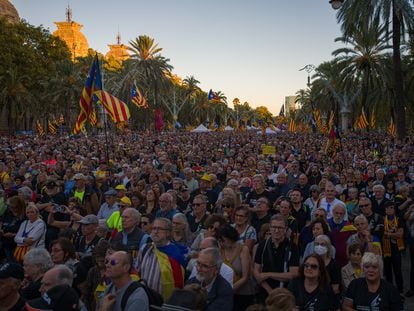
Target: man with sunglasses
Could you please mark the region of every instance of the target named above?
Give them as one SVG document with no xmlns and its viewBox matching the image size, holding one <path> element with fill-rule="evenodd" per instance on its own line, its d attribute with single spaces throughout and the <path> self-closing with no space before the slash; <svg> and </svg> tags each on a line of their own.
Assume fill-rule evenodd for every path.
<svg viewBox="0 0 414 311">
<path fill-rule="evenodd" d="M 361 197 L 358 204 L 360 211 L 367 219 L 369 227 L 369 229 L 372 235 L 376 235 L 380 238 L 382 238 L 384 230 L 384 221 L 383 217 L 379 214 L 373 212 L 372 203 L 372 202 L 369 198 L 365 197 Z"/>
<path fill-rule="evenodd" d="M 144 289 L 140 286 L 132 288 L 133 290 L 131 294 L 129 287 L 134 283 L 130 275 L 131 265 L 131 259 L 128 253 L 123 251 L 119 251 L 112 254 L 106 263 L 105 275 L 110 279 L 112 284 L 107 288 L 100 306 L 99 311 L 112 311 L 119 310 L 130 311 L 139 309 L 140 310 L 149 310 L 149 299 Z M 125 307 L 122 306 L 123 299 L 123 295 L 127 295 Z"/>
</svg>

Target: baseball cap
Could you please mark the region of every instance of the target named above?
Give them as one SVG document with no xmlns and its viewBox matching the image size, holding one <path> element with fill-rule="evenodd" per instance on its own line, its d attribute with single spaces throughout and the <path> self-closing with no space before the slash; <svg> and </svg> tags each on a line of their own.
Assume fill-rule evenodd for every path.
<svg viewBox="0 0 414 311">
<path fill-rule="evenodd" d="M 110 189 L 103 194 L 106 196 L 115 196 L 117 195 L 117 191 L 113 189 Z"/>
<path fill-rule="evenodd" d="M 12 277 L 17 279 L 22 280 L 24 279 L 24 271 L 20 264 L 12 263 L 7 263 L 1 266 L 0 267 L 0 279 L 4 279 Z"/>
<path fill-rule="evenodd" d="M 75 290 L 68 285 L 58 285 L 53 287 L 48 291 L 40 298 L 28 301 L 26 305 L 27 310 L 31 311 L 40 310 L 59 310 L 64 311 L 79 310 L 79 297 Z"/>
<path fill-rule="evenodd" d="M 121 198 L 120 201 L 121 204 L 131 206 L 132 204 L 131 200 L 126 196 L 125 196 Z"/>
<path fill-rule="evenodd" d="M 212 180 L 212 178 L 209 174 L 205 173 L 201 178 L 201 180 L 208 181 L 206 182 L 211 182 Z"/>
<path fill-rule="evenodd" d="M 120 184 L 116 186 L 115 189 L 116 190 L 125 190 L 126 191 L 127 190 L 125 186 L 122 184 Z"/>
<path fill-rule="evenodd" d="M 97 216 L 93 214 L 89 214 L 82 218 L 82 220 L 78 221 L 78 223 L 83 224 L 98 224 L 99 222 L 99 220 Z"/>
<path fill-rule="evenodd" d="M 85 180 L 86 178 L 86 176 L 85 175 L 81 173 L 78 173 L 74 175 L 73 178 L 74 180 L 78 180 L 82 179 Z"/>
</svg>

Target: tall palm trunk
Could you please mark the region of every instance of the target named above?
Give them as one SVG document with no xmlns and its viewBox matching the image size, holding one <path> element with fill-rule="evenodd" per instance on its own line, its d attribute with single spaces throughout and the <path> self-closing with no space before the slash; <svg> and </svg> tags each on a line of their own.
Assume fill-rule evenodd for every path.
<svg viewBox="0 0 414 311">
<path fill-rule="evenodd" d="M 401 38 L 401 24 L 398 12 L 396 10 L 395 0 L 393 0 L 392 4 L 393 12 L 393 18 L 392 22 L 393 32 L 393 54 L 394 76 L 394 89 L 395 93 L 394 102 L 394 109 L 396 116 L 396 120 L 397 134 L 399 139 L 405 138 L 406 133 L 405 110 L 406 105 L 404 93 L 403 80 L 402 68 L 401 61 L 400 44 Z"/>
</svg>

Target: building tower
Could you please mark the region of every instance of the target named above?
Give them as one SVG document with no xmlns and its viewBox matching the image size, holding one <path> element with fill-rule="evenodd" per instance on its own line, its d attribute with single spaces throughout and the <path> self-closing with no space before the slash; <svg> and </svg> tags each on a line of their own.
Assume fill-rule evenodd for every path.
<svg viewBox="0 0 414 311">
<path fill-rule="evenodd" d="M 116 38 L 116 44 L 109 44 L 108 46 L 110 50 L 108 52 L 105 56 L 105 59 L 107 63 L 111 70 L 112 69 L 117 70 L 121 68 L 123 61 L 124 61 L 130 58 L 127 45 L 122 44 L 121 41 L 121 37 L 119 31 L 118 32 Z"/>
<path fill-rule="evenodd" d="M 0 0 L 0 18 L 5 18 L 6 20 L 7 21 L 11 23 L 18 23 L 20 22 L 20 18 L 16 9 L 12 3 L 11 4 L 9 0 Z"/>
<path fill-rule="evenodd" d="M 72 20 L 72 11 L 68 4 L 66 11 L 66 21 L 62 22 L 55 22 L 58 29 L 52 34 L 57 36 L 66 43 L 71 53 L 72 59 L 74 62 L 77 57 L 84 57 L 88 55 L 89 44 L 85 36 L 81 33 L 80 29 L 84 26 Z"/>
</svg>

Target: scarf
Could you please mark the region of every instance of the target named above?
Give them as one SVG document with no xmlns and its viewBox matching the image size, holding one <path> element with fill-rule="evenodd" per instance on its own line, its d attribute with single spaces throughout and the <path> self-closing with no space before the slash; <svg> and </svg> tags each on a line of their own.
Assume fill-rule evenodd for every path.
<svg viewBox="0 0 414 311">
<path fill-rule="evenodd" d="M 393 219 L 388 219 L 390 218 L 386 217 L 384 219 L 384 232 L 395 233 L 398 228 L 398 221 L 397 217 L 393 217 Z M 383 256 L 386 257 L 391 257 L 391 238 L 383 236 Z M 404 249 L 404 242 L 402 237 L 398 238 L 396 238 L 398 250 L 400 251 Z"/>
</svg>

